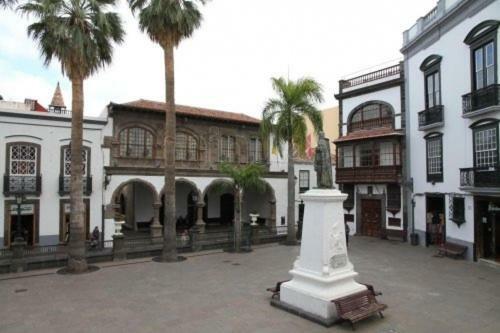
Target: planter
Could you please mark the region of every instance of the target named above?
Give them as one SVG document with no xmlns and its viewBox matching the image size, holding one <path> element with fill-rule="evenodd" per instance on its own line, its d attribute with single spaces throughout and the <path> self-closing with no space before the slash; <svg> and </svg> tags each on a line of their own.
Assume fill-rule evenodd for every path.
<svg viewBox="0 0 500 333">
<path fill-rule="evenodd" d="M 258 224 L 257 225 L 257 220 L 260 215 L 258 214 L 249 214 L 251 222 L 250 226 L 257 226 Z"/>
<path fill-rule="evenodd" d="M 124 223 L 125 225 L 125 221 L 121 220 L 115 220 L 114 224 L 115 226 L 115 231 L 114 235 L 120 236 L 124 234 L 122 232 L 122 227 Z"/>
</svg>

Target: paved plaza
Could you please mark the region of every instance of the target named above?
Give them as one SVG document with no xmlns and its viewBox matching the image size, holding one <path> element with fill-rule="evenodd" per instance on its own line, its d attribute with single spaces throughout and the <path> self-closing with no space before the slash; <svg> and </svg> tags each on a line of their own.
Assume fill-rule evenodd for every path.
<svg viewBox="0 0 500 333">
<path fill-rule="evenodd" d="M 0 332 L 266 332 L 351 332 L 349 324 L 327 328 L 269 306 L 270 295 L 264 290 L 276 281 L 285 279 L 299 248 L 274 245 L 255 248 L 250 254 L 234 254 L 215 251 L 190 255 L 187 261 L 171 264 L 154 263 L 149 259 L 103 264 L 98 272 L 77 276 L 63 276 L 55 274 L 55 270 L 35 271 L 17 275 L 0 275 L 0 296 L 3 300 L 0 315 Z M 358 332 L 500 332 L 500 270 L 475 263 L 433 257 L 433 249 L 417 248 L 402 243 L 359 237 L 355 237 L 350 247 L 350 257 L 360 275 L 358 281 L 370 283 L 383 292 L 380 301 L 389 305 L 385 319 L 372 318 L 357 325 Z"/>
</svg>

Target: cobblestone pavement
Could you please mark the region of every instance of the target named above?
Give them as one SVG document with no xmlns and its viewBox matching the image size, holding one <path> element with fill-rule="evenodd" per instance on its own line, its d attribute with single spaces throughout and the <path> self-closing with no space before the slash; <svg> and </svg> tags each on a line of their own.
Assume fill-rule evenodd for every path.
<svg viewBox="0 0 500 333">
<path fill-rule="evenodd" d="M 102 269 L 94 273 L 77 276 L 63 276 L 55 274 L 55 270 L 29 272 L 21 275 L 0 275 L 0 332 L 206 332 L 351 332 L 349 325 L 335 326 L 328 329 L 270 306 L 268 293 L 264 290 L 277 281 L 287 278 L 287 273 L 299 251 L 299 247 L 273 246 L 258 247 L 250 254 L 234 254 L 217 251 L 196 254 L 183 262 L 171 264 L 155 263 L 148 259 L 131 261 L 118 265 L 110 263 L 101 265 Z M 434 250 L 414 247 L 402 243 L 355 237 L 350 247 L 350 257 L 360 275 L 358 281 L 370 283 L 383 292 L 380 300 L 389 305 L 385 319 L 372 318 L 357 325 L 357 332 L 500 332 L 500 270 L 475 263 L 433 257 Z"/>
</svg>

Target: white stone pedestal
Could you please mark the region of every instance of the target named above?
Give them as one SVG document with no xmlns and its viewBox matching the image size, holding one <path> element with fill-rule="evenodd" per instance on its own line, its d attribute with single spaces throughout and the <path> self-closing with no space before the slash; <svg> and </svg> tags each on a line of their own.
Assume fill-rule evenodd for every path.
<svg viewBox="0 0 500 333">
<path fill-rule="evenodd" d="M 305 204 L 305 211 L 300 254 L 290 272 L 292 280 L 281 285 L 280 300 L 281 306 L 311 319 L 316 320 L 328 325 L 333 323 L 336 319 L 336 312 L 335 307 L 331 300 L 365 290 L 365 286 L 355 282 L 354 278 L 357 274 L 349 260 L 347 253 L 343 209 L 342 203 L 348 196 L 335 189 L 314 189 L 304 193 L 301 197 Z"/>
</svg>

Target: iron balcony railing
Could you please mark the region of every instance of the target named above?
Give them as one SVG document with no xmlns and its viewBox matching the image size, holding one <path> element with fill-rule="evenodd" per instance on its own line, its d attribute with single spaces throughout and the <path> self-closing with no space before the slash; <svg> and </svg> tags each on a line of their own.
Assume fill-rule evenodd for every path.
<svg viewBox="0 0 500 333">
<path fill-rule="evenodd" d="M 492 106 L 500 105 L 500 84 L 493 84 L 495 85 L 490 85 L 485 88 L 477 90 L 465 95 L 464 94 L 462 98 L 463 106 L 463 114 L 465 115 L 470 113 L 476 111 Z"/>
<path fill-rule="evenodd" d="M 341 88 L 349 88 L 373 81 L 400 74 L 401 72 L 401 65 L 397 64 L 389 67 L 365 74 L 349 79 L 341 81 Z"/>
<path fill-rule="evenodd" d="M 493 167 L 473 168 L 464 168 L 460 169 L 460 185 L 464 187 L 489 187 L 487 188 L 496 187 L 500 187 L 500 170 L 499 166 L 491 166 Z"/>
<path fill-rule="evenodd" d="M 40 176 L 20 176 L 4 175 L 3 192 L 6 196 L 9 196 L 18 194 L 31 195 L 40 195 L 41 191 L 42 177 Z"/>
<path fill-rule="evenodd" d="M 69 176 L 60 176 L 59 179 L 59 194 L 62 195 L 67 195 L 70 193 L 71 189 L 71 177 Z M 83 189 L 84 196 L 85 195 L 89 196 L 92 192 L 92 176 L 82 177 Z"/>
<path fill-rule="evenodd" d="M 419 124 L 419 128 L 434 124 L 441 123 L 443 122 L 443 106 L 441 105 L 437 105 L 435 106 L 419 112 L 418 114 Z"/>
</svg>

